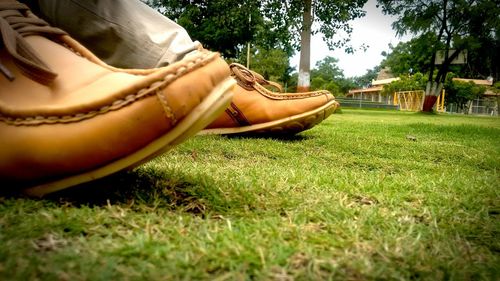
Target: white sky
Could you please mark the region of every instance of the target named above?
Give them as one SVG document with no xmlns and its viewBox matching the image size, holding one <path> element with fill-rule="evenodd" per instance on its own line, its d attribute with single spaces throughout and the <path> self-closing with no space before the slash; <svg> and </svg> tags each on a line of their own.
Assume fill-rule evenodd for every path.
<svg viewBox="0 0 500 281">
<path fill-rule="evenodd" d="M 351 43 L 354 48 L 360 47 L 363 43 L 369 46 L 366 52 L 358 51 L 353 54 L 347 54 L 341 49 L 330 51 L 322 39 L 322 35 L 318 34 L 312 37 L 311 48 L 311 69 L 315 66 L 316 62 L 321 60 L 327 56 L 336 57 L 339 61 L 338 65 L 343 71 L 345 77 L 361 76 L 365 74 L 368 69 L 372 69 L 382 61 L 383 57 L 381 51 L 389 51 L 388 43 L 395 45 L 401 41 L 408 41 L 411 37 L 398 38 L 392 29 L 391 25 L 395 18 L 382 14 L 381 8 L 376 8 L 376 0 L 369 0 L 363 8 L 366 12 L 366 16 L 352 21 L 351 27 L 354 29 L 351 35 Z M 296 67 L 297 72 L 300 58 L 300 54 L 298 52 L 291 60 L 291 65 Z"/>
</svg>

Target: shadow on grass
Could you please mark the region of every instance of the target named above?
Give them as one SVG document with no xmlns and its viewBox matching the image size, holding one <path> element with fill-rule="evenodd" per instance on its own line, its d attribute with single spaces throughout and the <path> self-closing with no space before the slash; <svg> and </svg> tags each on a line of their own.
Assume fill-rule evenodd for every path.
<svg viewBox="0 0 500 281">
<path fill-rule="evenodd" d="M 169 177 L 163 174 L 156 174 L 139 168 L 134 170 L 119 172 L 106 177 L 46 195 L 42 198 L 57 205 L 79 207 L 85 206 L 92 207 L 103 207 L 109 205 L 125 205 L 140 209 L 163 208 L 170 210 L 180 210 L 197 215 L 204 216 L 207 211 L 228 205 L 223 196 L 218 189 L 210 188 L 210 179 L 206 178 L 202 181 L 198 179 L 192 179 L 184 175 L 173 177 Z M 30 199 L 21 193 L 8 192 L 2 191 L 0 197 Z"/>
</svg>

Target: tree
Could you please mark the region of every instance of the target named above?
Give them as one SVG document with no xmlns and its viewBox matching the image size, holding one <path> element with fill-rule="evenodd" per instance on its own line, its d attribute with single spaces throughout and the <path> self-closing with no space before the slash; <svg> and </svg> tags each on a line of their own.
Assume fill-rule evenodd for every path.
<svg viewBox="0 0 500 281">
<path fill-rule="evenodd" d="M 435 41 L 435 35 L 432 33 L 428 33 L 418 37 L 414 38 L 407 42 L 401 42 L 394 46 L 389 43 L 390 53 L 383 52 L 382 54 L 385 58 L 381 63 L 381 68 L 388 67 L 391 69 L 392 74 L 396 76 L 413 74 L 417 72 L 426 73 L 430 68 L 430 63 L 429 59 L 432 55 L 432 47 L 430 43 Z"/>
<path fill-rule="evenodd" d="M 331 92 L 335 95 L 338 95 L 341 91 L 339 84 L 337 81 L 344 78 L 343 71 L 337 66 L 338 59 L 334 58 L 330 56 L 326 56 L 323 60 L 317 62 L 315 68 L 311 72 L 311 88 L 314 90 L 319 89 L 323 89 L 327 90 Z"/>
<path fill-rule="evenodd" d="M 409 75 L 402 75 L 399 80 L 396 80 L 390 83 L 391 84 L 384 85 L 383 89 L 381 93 L 384 95 L 391 95 L 396 92 L 401 91 L 405 91 L 424 90 L 426 85 L 427 81 L 426 77 L 421 73 L 417 72 L 416 74 L 408 76 Z"/>
<path fill-rule="evenodd" d="M 468 50 L 468 61 L 461 77 L 467 77 L 484 79 L 491 77 L 496 81 L 500 80 L 500 7 L 500 3 L 497 1 L 489 1 L 482 5 L 482 9 L 473 12 L 479 13 L 472 18 L 468 27 L 470 34 L 474 34 L 474 38 L 471 41 L 471 46 Z"/>
<path fill-rule="evenodd" d="M 342 47 L 348 52 L 353 52 L 354 48 L 348 44 L 352 30 L 348 22 L 366 14 L 362 9 L 367 0 L 315 0 L 267 0 L 262 2 L 262 9 L 265 17 L 275 24 L 274 28 L 284 34 L 288 32 L 289 36 L 285 36 L 288 41 L 287 45 L 292 46 L 301 51 L 301 56 L 299 66 L 299 73 L 297 91 L 307 91 L 310 86 L 310 39 L 312 34 L 323 33 L 323 38 L 331 50 Z M 342 39 L 338 39 L 339 32 L 343 33 Z"/>
<path fill-rule="evenodd" d="M 328 56 L 317 62 L 315 67 L 312 71 L 313 76 L 317 77 L 321 77 L 326 80 L 336 80 L 344 77 L 343 71 L 337 65 L 339 61 L 335 58 L 330 56 Z"/>
<path fill-rule="evenodd" d="M 498 28 L 499 23 L 498 18 L 499 5 L 494 1 L 480 0 L 377 0 L 382 7 L 384 13 L 398 16 L 397 20 L 393 23 L 393 27 L 400 36 L 408 32 L 421 36 L 431 33 L 436 36 L 430 46 L 432 54 L 429 60 L 428 82 L 426 88 L 426 96 L 424 102 L 423 111 L 431 111 L 443 86 L 452 61 L 464 50 L 476 49 L 477 35 L 472 27 L 480 26 L 487 31 L 480 32 L 493 37 Z M 438 67 L 435 63 L 436 52 L 444 49 L 444 61 Z M 437 67 L 437 73 L 434 72 Z"/>
<path fill-rule="evenodd" d="M 251 62 L 250 67 L 251 65 L 252 70 L 260 74 L 267 80 L 278 81 L 284 84 L 288 83 L 289 79 L 290 73 L 293 69 L 289 67 L 289 57 L 286 52 L 280 49 L 269 49 L 258 46 L 252 48 L 250 60 Z M 245 65 L 247 61 L 246 52 L 242 52 L 238 61 Z"/>
<path fill-rule="evenodd" d="M 376 79 L 382 67 L 379 65 L 371 69 L 367 69 L 367 71 L 364 75 L 352 78 L 353 81 L 357 88 L 365 88 L 371 85 L 372 81 Z"/>
<path fill-rule="evenodd" d="M 295 50 L 301 50 L 301 55 L 299 84 L 299 90 L 307 90 L 310 83 L 310 39 L 312 34 L 322 33 L 325 41 L 330 49 L 345 47 L 346 52 L 353 52 L 354 48 L 348 44 L 352 30 L 348 22 L 365 14 L 362 7 L 367 0 L 276 0 L 246 0 L 242 1 L 220 0 L 148 0 L 148 4 L 168 17 L 176 21 L 188 31 L 192 38 L 199 41 L 207 48 L 221 52 L 227 58 L 234 58 L 241 57 L 241 52 L 250 41 L 261 50 L 281 49 L 291 57 Z"/>
<path fill-rule="evenodd" d="M 254 40 L 258 32 L 267 29 L 261 28 L 264 24 L 264 20 L 261 15 L 259 1 L 253 0 L 240 1 L 222 0 L 149 0 L 148 4 L 156 9 L 166 16 L 173 20 L 186 29 L 191 38 L 199 41 L 207 48 L 221 53 L 227 58 L 233 58 L 237 57 L 240 50 L 247 42 Z"/>
<path fill-rule="evenodd" d="M 455 74 L 450 72 L 447 76 L 445 85 L 447 98 L 446 99 L 447 104 L 453 103 L 457 105 L 459 109 L 463 110 L 469 103 L 471 101 L 478 98 L 483 95 L 486 90 L 484 86 L 474 84 L 473 82 L 453 81 Z"/>
<path fill-rule="evenodd" d="M 312 16 L 312 0 L 303 0 L 304 6 L 302 20 L 302 26 L 300 34 L 301 36 L 301 50 L 300 55 L 299 70 L 298 83 L 297 88 L 299 92 L 305 92 L 309 91 L 310 85 L 310 54 L 311 36 L 313 19 Z"/>
<path fill-rule="evenodd" d="M 337 66 L 338 59 L 334 58 L 330 56 L 326 56 L 323 60 L 317 62 L 315 68 L 311 70 L 311 89 L 314 90 L 324 89 L 329 91 L 338 96 L 342 96 L 346 93 L 351 89 L 355 88 L 355 83 L 350 79 L 345 78 L 342 70 Z"/>
</svg>

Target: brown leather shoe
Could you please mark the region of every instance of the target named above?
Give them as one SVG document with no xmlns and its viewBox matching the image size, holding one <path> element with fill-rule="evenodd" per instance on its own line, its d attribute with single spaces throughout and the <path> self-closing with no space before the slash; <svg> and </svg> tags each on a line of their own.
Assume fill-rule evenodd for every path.
<svg viewBox="0 0 500 281">
<path fill-rule="evenodd" d="M 325 119 L 336 110 L 339 105 L 335 100 L 333 95 L 327 91 L 318 91 L 303 93 L 281 93 L 282 89 L 279 84 L 267 81 L 263 77 L 239 64 L 234 63 L 230 65 L 232 75 L 238 83 L 235 88 L 233 100 L 224 113 L 198 134 L 294 134 L 311 128 Z M 269 85 L 275 88 L 280 92 L 270 91 L 263 86 Z"/>
<path fill-rule="evenodd" d="M 146 70 L 126 70 L 114 68 L 105 64 L 61 30 L 55 29 L 31 14 L 26 6 L 20 3 L 2 1 L 0 5 L 0 24 L 3 40 L 0 44 L 0 176 L 3 189 L 25 189 L 26 193 L 38 196 L 108 175 L 122 169 L 132 167 L 178 144 L 199 131 L 221 114 L 230 102 L 235 83 L 230 74 L 227 64 L 215 53 L 201 50 L 185 59 L 168 67 Z"/>
</svg>

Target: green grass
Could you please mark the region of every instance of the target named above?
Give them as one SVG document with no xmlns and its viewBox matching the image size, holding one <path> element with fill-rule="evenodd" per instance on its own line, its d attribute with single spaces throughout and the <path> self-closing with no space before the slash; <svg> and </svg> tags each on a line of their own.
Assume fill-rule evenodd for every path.
<svg viewBox="0 0 500 281">
<path fill-rule="evenodd" d="M 494 118 L 344 109 L 310 130 L 289 138 L 252 138 L 211 136 L 195 137 L 171 151 L 130 172 L 121 174 L 40 200 L 8 195 L 0 196 L 0 280 L 44 279 L 49 280 L 391 280 L 498 280 L 500 276 L 500 119 Z"/>
</svg>

